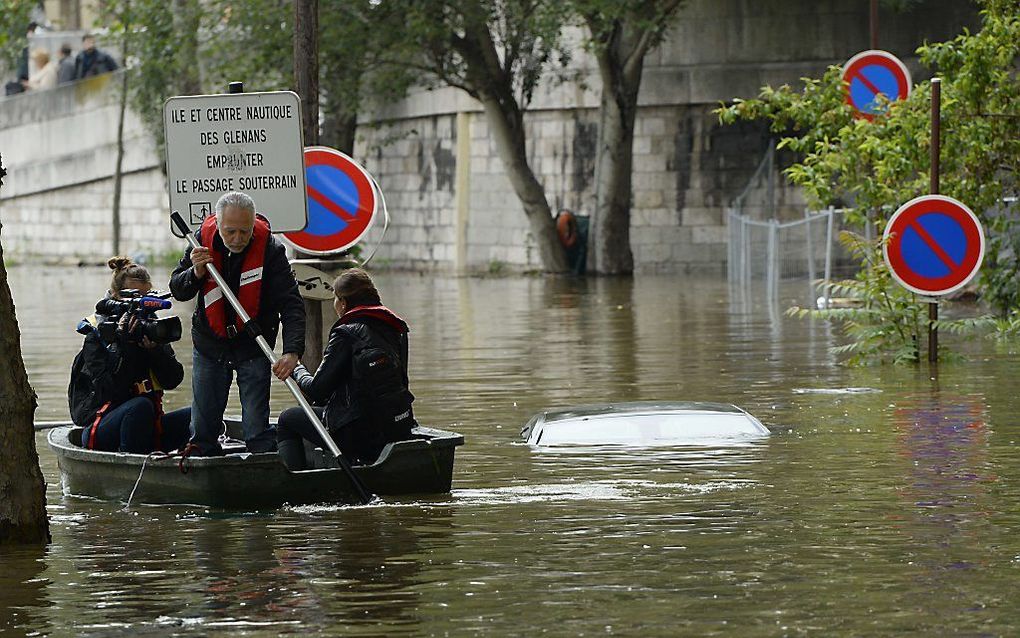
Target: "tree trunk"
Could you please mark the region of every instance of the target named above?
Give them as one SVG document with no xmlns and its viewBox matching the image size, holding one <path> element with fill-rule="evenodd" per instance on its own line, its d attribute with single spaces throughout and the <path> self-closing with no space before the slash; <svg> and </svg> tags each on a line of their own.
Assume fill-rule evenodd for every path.
<svg viewBox="0 0 1020 638">
<path fill-rule="evenodd" d="M 295 7 L 293 50 L 294 80 L 296 91 L 301 100 L 303 140 L 304 146 L 317 146 L 319 142 L 319 107 L 318 94 L 319 90 L 318 35 L 318 0 L 296 0 Z M 324 345 L 322 318 L 322 301 L 303 300 L 306 317 L 305 336 L 305 348 L 301 362 L 311 370 L 316 370 L 321 362 Z M 298 251 L 297 258 L 315 257 Z"/>
<path fill-rule="evenodd" d="M 649 50 L 658 44 L 673 18 L 683 5 L 685 0 L 667 0 L 649 5 L 650 14 L 632 3 L 630 7 L 603 5 L 586 14 L 584 18 L 595 44 L 595 55 L 603 85 L 600 107 L 600 123 L 598 145 L 596 153 L 596 200 L 589 238 L 589 260 L 595 272 L 602 274 L 631 274 L 633 270 L 633 256 L 630 245 L 630 217 L 631 209 L 634 131 L 638 94 L 642 78 L 644 59 Z"/>
<path fill-rule="evenodd" d="M 200 68 L 198 51 L 199 47 L 198 36 L 200 26 L 201 9 L 196 0 L 174 0 L 174 10 L 173 15 L 174 31 L 178 39 L 176 48 L 177 72 L 178 76 L 177 89 L 177 95 L 202 95 Z"/>
<path fill-rule="evenodd" d="M 20 335 L 3 259 L 2 247 L 0 247 L 0 357 L 5 362 L 0 368 L 0 545 L 18 543 L 42 544 L 50 542 L 45 499 L 45 484 L 39 465 L 33 425 L 36 397 L 29 383 L 20 348 Z M 0 164 L 0 179 L 4 173 Z"/>
<path fill-rule="evenodd" d="M 632 190 L 633 146 L 637 99 L 643 63 L 638 62 L 636 68 L 625 71 L 616 51 L 609 49 L 597 55 L 603 86 L 600 108 L 600 123 L 595 166 L 596 200 L 589 243 L 589 263 L 596 274 L 626 275 L 633 273 L 633 256 L 630 244 L 630 221 Z"/>
<path fill-rule="evenodd" d="M 566 254 L 558 239 L 554 220 L 543 189 L 527 161 L 522 116 L 519 111 L 508 112 L 495 97 L 480 96 L 490 126 L 495 136 L 497 150 L 510 182 L 522 204 L 534 239 L 539 251 L 539 255 L 544 271 L 552 273 L 562 273 L 567 271 Z"/>
<path fill-rule="evenodd" d="M 125 153 L 124 142 L 124 128 L 128 98 L 129 71 L 125 68 L 121 71 L 122 75 L 121 90 L 119 105 L 117 136 L 117 150 L 114 175 L 114 187 L 112 207 L 112 250 L 114 255 L 120 255 L 121 223 L 121 204 L 123 184 L 123 158 Z M 122 48 L 122 59 L 127 61 L 129 52 L 130 23 L 129 18 L 125 17 L 125 33 Z M 126 3 L 125 16 L 130 11 L 130 2 Z"/>
<path fill-rule="evenodd" d="M 318 60 L 318 0 L 296 0 L 295 5 L 294 37 L 293 41 L 295 89 L 302 102 L 302 123 L 305 146 L 319 145 Z"/>
</svg>

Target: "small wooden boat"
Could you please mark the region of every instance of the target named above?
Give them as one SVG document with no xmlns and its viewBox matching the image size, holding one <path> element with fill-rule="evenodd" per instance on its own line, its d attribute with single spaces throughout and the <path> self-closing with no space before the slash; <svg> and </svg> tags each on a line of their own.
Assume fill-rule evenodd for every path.
<svg viewBox="0 0 1020 638">
<path fill-rule="evenodd" d="M 311 456 L 312 469 L 294 472 L 288 471 L 276 453 L 247 453 L 241 441 L 223 446 L 225 455 L 217 457 L 170 457 L 89 450 L 81 447 L 81 427 L 65 426 L 51 429 L 48 434 L 48 444 L 57 457 L 64 495 L 75 495 L 135 503 L 200 505 L 235 510 L 276 508 L 284 504 L 355 503 L 359 501 L 347 475 L 319 450 Z M 387 444 L 376 461 L 372 465 L 354 467 L 354 471 L 372 493 L 382 496 L 448 493 L 451 487 L 455 448 L 464 442 L 463 436 L 457 433 L 418 426 L 412 431 L 413 439 Z M 227 433 L 239 432 L 239 422 L 227 420 Z"/>
<path fill-rule="evenodd" d="M 630 402 L 581 406 L 539 413 L 532 417 L 520 433 L 527 444 L 534 446 L 580 445 L 630 445 L 635 446 L 714 445 L 758 439 L 769 436 L 769 430 L 747 412 L 731 404 L 699 402 Z"/>
</svg>

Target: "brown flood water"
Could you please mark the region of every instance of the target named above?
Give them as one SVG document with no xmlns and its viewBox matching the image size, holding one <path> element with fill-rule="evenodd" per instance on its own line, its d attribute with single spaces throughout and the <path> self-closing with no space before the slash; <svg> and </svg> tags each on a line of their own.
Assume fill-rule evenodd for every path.
<svg viewBox="0 0 1020 638">
<path fill-rule="evenodd" d="M 936 377 L 924 367 L 846 369 L 828 353 L 839 337 L 823 323 L 798 320 L 731 298 L 725 281 L 671 277 L 595 280 L 524 278 L 475 279 L 383 273 L 376 277 L 384 300 L 412 324 L 411 379 L 421 423 L 462 432 L 452 495 L 369 507 L 304 507 L 243 515 L 185 507 L 134 507 L 62 496 L 55 459 L 40 434 L 36 437 L 47 482 L 53 543 L 43 551 L 7 550 L 0 556 L 0 634 L 19 635 L 495 635 L 888 635 L 1016 635 L 1020 629 L 1016 584 L 1020 574 L 1020 394 L 1016 390 L 1017 357 L 982 339 L 962 346 L 970 360 L 941 367 Z M 518 431 L 530 415 L 543 408 L 595 402 L 651 399 L 731 401 L 759 417 L 774 433 L 766 442 L 730 447 L 538 451 L 518 443 Z M 11 268 L 10 272 L 28 371 L 39 396 L 38 420 L 66 418 L 67 369 L 81 342 L 73 327 L 106 287 L 108 270 Z M 190 401 L 190 378 L 166 399 L 170 409 Z M 293 403 L 280 384 L 273 391 L 274 413 Z M 871 387 L 875 392 L 836 395 L 803 390 Z M 185 366 L 191 365 L 188 337 L 176 349 Z"/>
</svg>

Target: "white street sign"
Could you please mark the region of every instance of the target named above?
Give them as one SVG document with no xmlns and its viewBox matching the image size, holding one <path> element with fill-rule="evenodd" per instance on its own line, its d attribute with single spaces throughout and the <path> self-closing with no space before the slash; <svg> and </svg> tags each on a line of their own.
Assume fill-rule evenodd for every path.
<svg viewBox="0 0 1020 638">
<path fill-rule="evenodd" d="M 268 219 L 274 233 L 300 231 L 307 225 L 307 204 L 300 103 L 299 97 L 292 91 L 170 97 L 163 107 L 171 211 L 178 210 L 192 228 L 197 229 L 220 196 L 231 191 L 240 191 L 252 197 L 258 212 Z"/>
</svg>

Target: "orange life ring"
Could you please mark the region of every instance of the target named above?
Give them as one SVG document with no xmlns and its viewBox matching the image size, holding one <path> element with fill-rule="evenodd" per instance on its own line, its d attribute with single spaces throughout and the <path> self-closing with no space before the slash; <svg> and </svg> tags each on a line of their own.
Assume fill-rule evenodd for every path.
<svg viewBox="0 0 1020 638">
<path fill-rule="evenodd" d="M 558 237 L 560 242 L 563 247 L 568 249 L 573 247 L 578 241 L 577 223 L 574 214 L 566 210 L 562 210 L 556 218 L 556 225 Z"/>
</svg>

